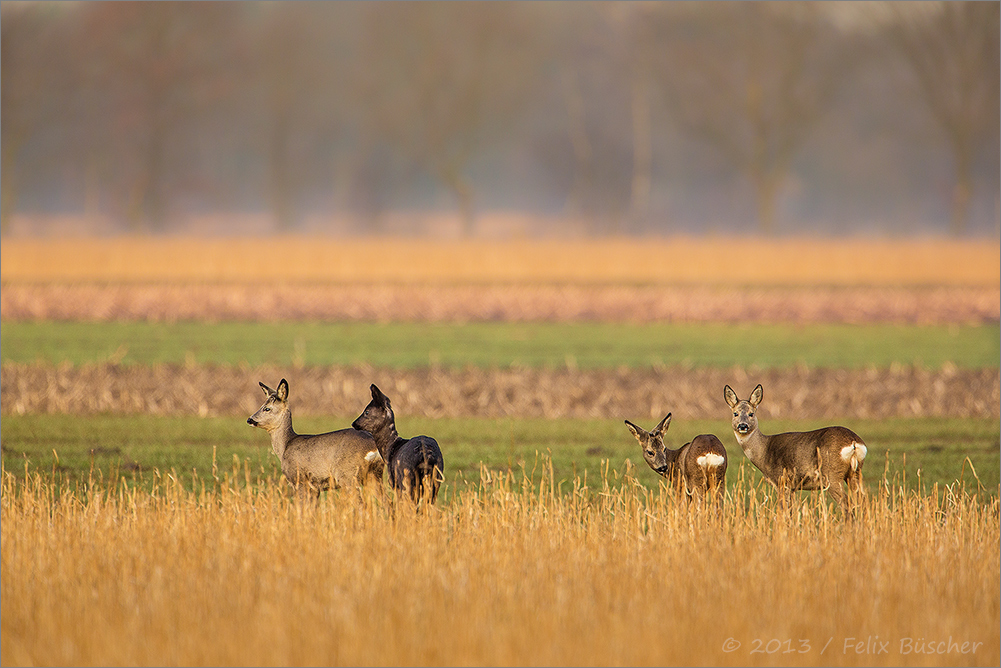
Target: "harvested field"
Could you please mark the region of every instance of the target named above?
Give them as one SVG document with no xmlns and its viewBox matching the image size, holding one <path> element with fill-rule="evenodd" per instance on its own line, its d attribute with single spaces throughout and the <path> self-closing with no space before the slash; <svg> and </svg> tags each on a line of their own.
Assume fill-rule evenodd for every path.
<svg viewBox="0 0 1001 668">
<path fill-rule="evenodd" d="M 108 321 L 320 321 L 429 322 L 506 321 L 515 322 L 619 322 L 848 323 L 963 324 L 998 323 L 1001 310 L 1001 290 L 997 287 L 769 287 L 536 285 L 407 285 L 173 284 L 6 284 L 0 287 L 0 313 L 5 321 L 43 320 Z"/>
<path fill-rule="evenodd" d="M 1001 257 L 996 240 L 896 239 L 837 239 L 677 238 L 508 241 L 473 240 L 449 241 L 386 238 L 342 239 L 323 237 L 290 237 L 214 239 L 166 237 L 162 238 L 55 239 L 6 239 L 0 249 L 0 278 L 4 282 L 131 282 L 370 283 L 374 281 L 403 284 L 447 283 L 512 284 L 625 284 L 763 286 L 998 286 L 1001 276 Z"/>
<path fill-rule="evenodd" d="M 397 413 L 430 417 L 578 417 L 609 418 L 638 414 L 639 406 L 657 420 L 670 410 L 679 419 L 710 419 L 727 415 L 721 390 L 726 383 L 744 396 L 759 382 L 764 385 L 766 400 L 759 409 L 763 416 L 809 419 L 916 417 L 999 417 L 999 369 L 959 369 L 949 364 L 937 370 L 895 365 L 887 369 L 839 370 L 810 368 L 780 369 L 688 369 L 681 367 L 612 370 L 435 368 L 389 369 L 365 366 L 284 368 L 187 365 L 124 366 L 110 363 L 82 366 L 7 363 L 0 368 L 0 404 L 4 415 L 33 413 L 186 415 L 250 415 L 260 404 L 259 380 L 272 385 L 285 376 L 293 387 L 293 405 L 296 415 L 355 415 L 367 401 L 368 385 L 375 381 L 392 399 Z"/>
<path fill-rule="evenodd" d="M 0 574 L 3 665 L 998 665 L 998 497 L 968 496 L 956 486 L 919 495 L 888 482 L 862 500 L 857 521 L 843 522 L 818 493 L 784 508 L 771 501 L 768 490 L 739 483 L 717 514 L 682 503 L 662 485 L 650 490 L 627 475 L 618 486 L 611 473 L 560 483 L 544 460 L 539 472 L 480 469 L 467 486 L 444 488 L 450 498 L 425 514 L 394 513 L 373 499 L 355 502 L 345 493 L 310 510 L 292 502 L 281 481 L 257 481 L 237 462 L 206 474 L 158 474 L 152 491 L 137 490 L 123 478 L 70 485 L 55 477 L 3 475 L 0 503 L 2 567 Z M 886 653 L 861 654 L 855 644 L 878 634 Z M 194 491 L 184 490 L 178 477 L 190 477 Z"/>
</svg>

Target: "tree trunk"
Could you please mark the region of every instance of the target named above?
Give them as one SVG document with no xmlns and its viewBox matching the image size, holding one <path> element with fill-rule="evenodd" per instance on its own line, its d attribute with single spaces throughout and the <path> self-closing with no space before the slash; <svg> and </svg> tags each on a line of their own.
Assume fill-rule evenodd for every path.
<svg viewBox="0 0 1001 668">
<path fill-rule="evenodd" d="M 147 168 L 149 177 L 147 182 L 148 186 L 144 194 L 145 210 L 147 221 L 154 232 L 162 231 L 165 225 L 165 215 L 166 209 L 163 190 L 163 172 L 164 152 L 163 137 L 160 131 L 155 131 L 147 157 Z"/>
<path fill-rule="evenodd" d="M 755 191 L 758 229 L 764 236 L 771 236 L 775 235 L 777 200 L 781 180 L 775 173 L 760 173 L 754 175 L 752 179 Z"/>
<path fill-rule="evenodd" d="M 271 201 L 276 226 L 279 231 L 288 231 L 295 226 L 292 198 L 292 180 L 289 173 L 290 167 L 288 156 L 288 120 L 282 113 L 277 113 L 272 123 L 269 147 L 269 162 Z"/>
<path fill-rule="evenodd" d="M 475 214 L 473 204 L 473 191 L 457 169 L 447 168 L 441 171 L 442 180 L 455 196 L 458 204 L 461 228 L 461 235 L 465 238 L 471 237 L 475 227 Z"/>
<path fill-rule="evenodd" d="M 471 237 L 473 233 L 475 225 L 475 215 L 473 205 L 473 199 L 471 190 L 463 180 L 459 180 L 455 187 L 455 193 L 459 203 L 459 209 L 462 228 L 462 236 L 465 238 Z"/>
<path fill-rule="evenodd" d="M 567 113 L 567 129 L 574 156 L 574 168 L 572 185 L 566 200 L 565 211 L 568 216 L 579 216 L 586 212 L 585 196 L 590 189 L 592 177 L 592 148 L 586 131 L 585 112 L 585 105 L 572 69 L 568 68 L 563 77 L 563 90 Z"/>
<path fill-rule="evenodd" d="M 8 231 L 17 198 L 16 157 L 18 142 L 12 139 L 7 139 L 2 147 L 2 166 L 0 166 L 0 233 L 5 235 Z"/>
<path fill-rule="evenodd" d="M 961 138 L 956 138 L 953 143 L 953 149 L 956 165 L 956 179 L 953 189 L 951 205 L 951 212 L 950 229 L 952 236 L 959 237 L 964 233 L 969 212 L 969 207 L 972 196 L 972 149 L 969 142 L 965 141 Z"/>
<path fill-rule="evenodd" d="M 652 136 L 649 85 L 648 77 L 643 72 L 639 71 L 634 74 L 632 85 L 633 168 L 629 222 L 632 232 L 639 232 L 646 228 L 649 209 L 651 186 L 652 153 Z"/>
</svg>

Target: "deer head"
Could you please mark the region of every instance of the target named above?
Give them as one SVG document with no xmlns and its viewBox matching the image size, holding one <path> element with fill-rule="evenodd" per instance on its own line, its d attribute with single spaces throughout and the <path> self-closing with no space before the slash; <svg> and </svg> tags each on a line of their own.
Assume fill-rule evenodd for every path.
<svg viewBox="0 0 1001 668">
<path fill-rule="evenodd" d="M 670 412 L 652 431 L 648 432 L 627 420 L 624 422 L 641 445 L 644 458 L 650 467 L 658 473 L 664 476 L 669 466 L 667 451 L 663 438 L 669 426 L 672 416 Z"/>
</svg>

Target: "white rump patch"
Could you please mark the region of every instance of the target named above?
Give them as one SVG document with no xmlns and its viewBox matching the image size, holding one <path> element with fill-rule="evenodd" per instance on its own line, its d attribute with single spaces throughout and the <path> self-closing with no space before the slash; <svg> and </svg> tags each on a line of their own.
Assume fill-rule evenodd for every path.
<svg viewBox="0 0 1001 668">
<path fill-rule="evenodd" d="M 367 453 L 365 457 L 365 461 L 370 462 L 374 462 L 382 458 L 378 452 L 379 451 L 374 450 Z"/>
<path fill-rule="evenodd" d="M 721 466 L 724 462 L 724 457 L 715 453 L 708 453 L 701 456 L 696 459 L 697 464 L 702 468 L 715 468 Z"/>
<path fill-rule="evenodd" d="M 840 455 L 843 460 L 850 465 L 853 471 L 857 469 L 863 462 L 867 454 L 867 449 L 865 445 L 861 443 L 853 442 L 851 444 L 844 447 L 840 450 Z"/>
</svg>

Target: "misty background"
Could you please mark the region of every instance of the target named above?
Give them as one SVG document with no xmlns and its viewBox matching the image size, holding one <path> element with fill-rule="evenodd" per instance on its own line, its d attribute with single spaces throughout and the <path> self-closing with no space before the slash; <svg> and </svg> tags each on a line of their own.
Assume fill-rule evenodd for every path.
<svg viewBox="0 0 1001 668">
<path fill-rule="evenodd" d="M 999 3 L 595 2 L 4 2 L 1 7 L 2 234 L 222 233 L 427 234 L 441 236 L 496 236 L 726 234 L 854 234 L 996 236 L 999 232 L 999 79 Z"/>
</svg>

